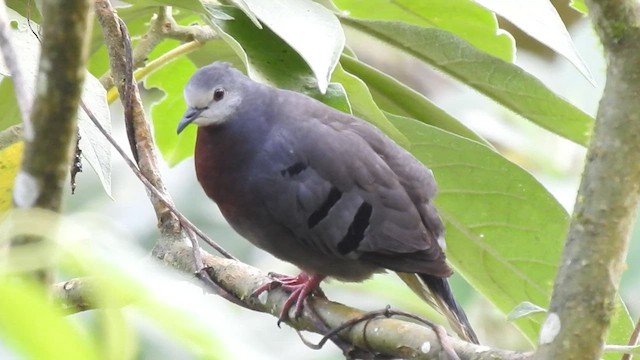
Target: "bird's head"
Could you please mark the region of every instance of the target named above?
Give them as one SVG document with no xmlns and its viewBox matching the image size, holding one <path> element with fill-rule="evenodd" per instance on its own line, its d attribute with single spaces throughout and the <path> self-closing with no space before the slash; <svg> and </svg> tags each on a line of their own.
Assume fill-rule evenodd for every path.
<svg viewBox="0 0 640 360">
<path fill-rule="evenodd" d="M 201 126 L 220 125 L 236 112 L 242 101 L 242 90 L 247 83 L 246 78 L 243 74 L 226 63 L 216 62 L 198 70 L 191 78 L 184 89 L 184 97 L 188 108 L 177 127 L 178 134 L 188 125 L 192 123 Z"/>
</svg>

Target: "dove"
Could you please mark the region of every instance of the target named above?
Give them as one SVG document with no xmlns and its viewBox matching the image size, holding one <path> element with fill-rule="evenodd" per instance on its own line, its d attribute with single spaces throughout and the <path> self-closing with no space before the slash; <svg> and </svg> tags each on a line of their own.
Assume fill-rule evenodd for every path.
<svg viewBox="0 0 640 360">
<path fill-rule="evenodd" d="M 290 292 L 279 319 L 284 320 L 293 306 L 295 316 L 300 315 L 307 297 L 322 294 L 319 285 L 327 277 L 348 282 L 359 282 L 388 270 L 395 272 L 417 295 L 443 314 L 459 337 L 478 344 L 477 338 L 463 310 L 455 300 L 447 279 L 452 273 L 445 256 L 444 225 L 433 202 L 438 190 L 432 171 L 370 123 L 332 108 L 306 95 L 255 82 L 227 63 L 215 62 L 196 71 L 185 86 L 184 97 L 188 108 L 176 129 L 178 134 L 191 123 L 198 126 L 194 157 L 197 178 L 207 196 L 215 202 L 231 227 L 250 242 L 280 259 L 295 265 L 303 271 L 299 276 L 278 276 L 255 291 L 256 295 L 279 286 Z"/>
</svg>

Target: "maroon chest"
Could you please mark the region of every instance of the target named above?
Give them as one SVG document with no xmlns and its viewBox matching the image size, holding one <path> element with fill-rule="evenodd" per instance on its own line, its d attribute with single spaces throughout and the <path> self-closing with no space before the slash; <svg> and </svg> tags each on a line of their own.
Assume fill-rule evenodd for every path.
<svg viewBox="0 0 640 360">
<path fill-rule="evenodd" d="M 247 139 L 240 138 L 224 127 L 214 128 L 200 127 L 198 132 L 195 150 L 195 165 L 197 178 L 208 197 L 215 201 L 226 218 L 241 216 L 249 210 L 252 195 L 250 189 L 251 163 L 256 154 L 247 145 Z"/>
</svg>

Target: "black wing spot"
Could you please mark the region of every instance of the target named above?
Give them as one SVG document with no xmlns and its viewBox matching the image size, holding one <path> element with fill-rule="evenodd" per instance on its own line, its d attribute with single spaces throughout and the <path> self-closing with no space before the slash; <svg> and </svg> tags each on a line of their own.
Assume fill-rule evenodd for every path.
<svg viewBox="0 0 640 360">
<path fill-rule="evenodd" d="M 364 234 L 369 224 L 372 213 L 372 207 L 368 202 L 363 202 L 354 216 L 354 218 L 342 240 L 338 243 L 337 248 L 341 254 L 346 254 L 356 249 L 364 238 Z"/>
<path fill-rule="evenodd" d="M 320 207 L 311 214 L 308 219 L 308 228 L 310 229 L 317 225 L 319 222 L 327 216 L 330 210 L 341 198 L 342 194 L 339 190 L 334 187 L 332 187 L 327 197 Z"/>
<path fill-rule="evenodd" d="M 308 166 L 302 162 L 298 162 L 281 171 L 281 175 L 283 176 L 287 175 L 291 177 L 300 173 L 305 170 Z"/>
</svg>

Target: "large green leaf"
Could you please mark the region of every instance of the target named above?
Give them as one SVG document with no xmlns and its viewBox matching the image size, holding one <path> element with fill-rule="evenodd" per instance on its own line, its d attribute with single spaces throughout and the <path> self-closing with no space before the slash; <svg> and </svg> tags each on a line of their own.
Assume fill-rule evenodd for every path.
<svg viewBox="0 0 640 360">
<path fill-rule="evenodd" d="M 302 57 L 315 75 L 320 91 L 324 92 L 327 87 L 331 74 L 337 63 L 345 43 L 344 33 L 338 20 L 331 12 L 322 6 L 310 0 L 243 0 L 253 14 L 272 31 L 276 34 Z"/>
<path fill-rule="evenodd" d="M 73 273 L 78 272 L 77 276 L 88 276 L 92 279 L 97 294 L 95 298 L 101 308 L 117 308 L 129 303 L 128 311 L 142 315 L 168 334 L 174 341 L 192 354 L 194 358 L 212 359 L 228 359 L 230 349 L 217 338 L 224 327 L 211 313 L 217 311 L 211 307 L 198 289 L 188 285 L 188 277 L 180 277 L 170 269 L 153 261 L 141 261 L 145 256 L 143 250 L 132 246 L 131 239 L 126 239 L 127 235 L 115 232 L 111 224 L 105 223 L 102 218 L 87 215 L 65 216 L 61 218 L 61 235 L 65 241 L 61 245 L 65 253 L 61 259 L 66 270 Z M 127 328 L 116 323 L 107 325 L 116 328 Z M 92 242 L 82 241 L 91 235 Z M 190 292 L 173 292 L 176 288 Z M 114 343 L 128 341 L 115 338 Z M 110 319 L 110 323 L 126 320 Z"/>
<path fill-rule="evenodd" d="M 426 1 L 404 0 L 334 0 L 335 4 L 354 18 L 377 20 L 399 21 L 424 27 L 436 27 L 452 33 L 466 40 L 478 49 L 507 61 L 513 61 L 515 52 L 515 45 L 512 37 L 503 30 L 499 29 L 495 15 L 481 6 L 470 0 L 432 0 Z"/>
<path fill-rule="evenodd" d="M 445 31 L 420 27 L 399 22 L 371 21 L 360 20 L 344 17 L 343 23 L 360 30 L 392 45 L 434 66 L 540 126 L 579 144 L 586 145 L 590 136 L 594 122 L 591 117 L 550 90 L 540 81 L 517 66 L 494 57 L 478 50 L 465 41 Z"/>
<path fill-rule="evenodd" d="M 554 51 L 567 59 L 574 67 L 580 71 L 587 80 L 594 84 L 595 82 L 588 68 L 577 52 L 570 35 L 558 13 L 550 0 L 521 0 L 517 1 L 505 0 L 476 0 L 477 3 L 498 14 L 530 36 L 550 48 Z"/>
<path fill-rule="evenodd" d="M 227 12 L 231 15 L 230 19 L 222 19 L 212 15 L 209 20 L 219 31 L 223 40 L 212 40 L 200 50 L 189 55 L 189 59 L 198 66 L 203 66 L 214 61 L 228 61 L 241 69 L 245 68 L 249 75 L 256 80 L 275 86 L 305 93 L 322 101 L 326 104 L 342 111 L 350 113 L 351 109 L 342 84 L 330 83 L 324 94 L 314 85 L 316 81 L 308 65 L 295 51 L 277 35 L 268 28 L 258 29 L 240 9 L 227 7 L 217 8 Z M 160 103 L 153 106 L 152 113 L 158 145 L 165 159 L 170 165 L 174 165 L 192 154 L 196 131 L 189 129 L 178 137 L 175 133 L 175 125 L 186 108 L 182 99 L 182 90 L 186 82 L 196 69 L 192 64 L 182 66 L 183 60 L 179 60 L 154 73 L 145 81 L 145 85 L 159 88 L 165 92 L 165 96 Z M 388 132 L 392 133 L 394 129 L 385 118 Z M 381 122 L 377 124 L 384 128 L 385 124 Z M 396 129 L 395 135 L 400 136 Z"/>
<path fill-rule="evenodd" d="M 8 279 L 3 275 L 0 281 L 0 331 L 4 343 L 15 349 L 17 354 L 23 355 L 25 359 L 56 359 L 83 360 L 100 359 L 90 339 L 69 321 L 49 300 L 45 292 L 34 285 Z"/>
<path fill-rule="evenodd" d="M 151 320 L 176 343 L 195 358 L 212 359 L 229 359 L 228 348 L 218 337 L 225 328 L 214 314 L 220 310 L 211 306 L 199 287 L 188 284 L 189 276 L 180 277 L 169 269 L 149 259 L 142 249 L 135 247 L 130 235 L 115 230 L 113 224 L 94 214 L 62 215 L 41 209 L 14 210 L 0 219 L 0 244 L 3 244 L 17 234 L 40 236 L 47 241 L 23 250 L 12 252 L 11 263 L 5 265 L 0 275 L 0 330 L 3 341 L 22 351 L 30 359 L 133 359 L 126 354 L 135 354 L 137 346 L 137 334 L 133 332 L 140 319 Z M 90 327 L 86 322 L 71 323 L 72 318 L 61 316 L 59 307 L 53 307 L 49 296 L 44 291 L 22 290 L 22 284 L 13 279 L 7 280 L 7 272 L 31 271 L 44 267 L 50 267 L 76 279 L 64 287 L 71 292 L 77 286 L 84 286 L 82 293 L 92 306 L 101 309 L 97 316 L 101 328 Z M 98 358 L 95 354 L 96 347 L 100 353 Z"/>
<path fill-rule="evenodd" d="M 425 123 L 476 141 L 486 143 L 485 140 L 422 95 L 388 75 L 354 58 L 342 55 L 341 62 L 345 69 L 365 82 L 372 94 L 378 106 L 383 110 L 413 118 Z"/>
<path fill-rule="evenodd" d="M 584 1 L 585 0 L 570 0 L 570 6 L 577 11 L 583 14 L 587 14 L 588 13 L 588 9 Z"/>
<path fill-rule="evenodd" d="M 474 287 L 506 314 L 525 300 L 544 307 L 548 307 L 569 221 L 567 213 L 548 191 L 532 176 L 488 147 L 408 118 L 387 114 L 387 116 L 411 143 L 410 151 L 432 170 L 439 186 L 439 193 L 435 200 L 441 215 L 446 224 L 447 250 L 448 259 L 460 274 Z M 610 343 L 622 343 L 632 329 L 632 324 L 622 305 L 619 301 L 618 308 L 609 339 Z M 529 317 L 516 320 L 515 324 L 525 333 L 532 342 L 536 341 L 543 317 Z"/>
<path fill-rule="evenodd" d="M 98 176 L 106 193 L 110 195 L 111 191 L 111 147 L 105 137 L 98 131 L 84 111 L 78 111 L 78 122 L 79 132 L 81 136 L 80 143 L 83 158 L 88 162 Z M 35 81 L 38 70 L 38 65 L 40 50 L 40 42 L 30 30 L 30 26 L 34 28 L 39 27 L 32 20 L 29 25 L 28 20 L 12 10 L 8 8 L 9 18 L 18 25 L 11 30 L 12 41 L 17 44 L 16 49 L 21 68 L 27 80 L 26 87 L 29 92 L 34 93 Z M 82 100 L 106 129 L 111 130 L 110 114 L 106 101 L 106 92 L 96 78 L 87 73 L 83 87 Z M 9 96 L 0 100 L 0 113 L 7 115 L 0 125 L 7 127 L 20 122 L 20 117 L 16 116 L 17 105 L 13 97 Z M 12 89 L 7 80 L 0 76 L 0 94 L 5 94 Z M 0 75 L 7 75 L 8 71 L 0 58 Z"/>
<path fill-rule="evenodd" d="M 2 116 L 0 116 L 0 130 L 6 129 L 21 122 L 21 116 L 20 109 L 18 106 L 12 81 L 5 81 L 0 74 L 0 111 L 2 111 Z"/>
<path fill-rule="evenodd" d="M 190 77 L 197 69 L 189 59 L 183 57 L 167 64 L 145 78 L 144 83 L 146 88 L 158 88 L 165 93 L 162 99 L 151 106 L 151 115 L 154 125 L 154 136 L 158 147 L 167 163 L 172 166 L 192 155 L 195 144 L 195 137 L 196 127 L 187 127 L 181 136 L 176 136 L 176 126 L 186 110 L 186 106 L 182 95 L 185 84 Z"/>
<path fill-rule="evenodd" d="M 277 35 L 267 27 L 257 28 L 245 14 L 238 9 L 231 7 L 207 6 L 207 10 L 214 10 L 223 11 L 231 16 L 234 20 L 222 20 L 213 16 L 209 16 L 210 23 L 218 33 L 236 53 L 245 65 L 249 76 L 254 80 L 277 87 L 305 93 L 326 103 L 332 103 L 330 96 L 321 94 L 317 81 L 310 68 L 300 55 Z M 349 109 L 339 109 L 345 111 Z"/>
<path fill-rule="evenodd" d="M 39 9 L 40 5 L 36 4 L 36 2 L 20 0 L 7 0 L 6 3 L 7 7 L 18 13 L 24 17 L 29 17 L 33 22 L 40 23 L 42 19 Z M 33 27 L 34 31 L 38 32 L 39 28 L 37 25 Z"/>
<path fill-rule="evenodd" d="M 151 19 L 159 10 L 158 4 L 173 5 L 176 9 L 172 13 L 173 18 L 181 25 L 187 25 L 201 19 L 198 17 L 206 12 L 198 0 L 178 1 L 132 0 L 126 7 L 118 7 L 118 16 L 124 21 L 135 48 L 139 39 L 149 31 L 149 24 Z M 87 66 L 90 72 L 96 76 L 100 76 L 109 70 L 109 60 L 104 41 L 102 30 L 99 22 L 95 21 L 92 35 L 90 57 Z M 186 19 L 191 19 L 191 22 L 187 22 Z"/>
<path fill-rule="evenodd" d="M 359 78 L 345 71 L 339 64 L 333 74 L 332 80 L 340 83 L 346 91 L 353 115 L 357 116 L 366 120 L 373 124 L 386 133 L 402 146 L 408 146 L 408 141 L 389 121 L 381 110 L 374 101 L 372 96 L 366 84 Z"/>
</svg>

